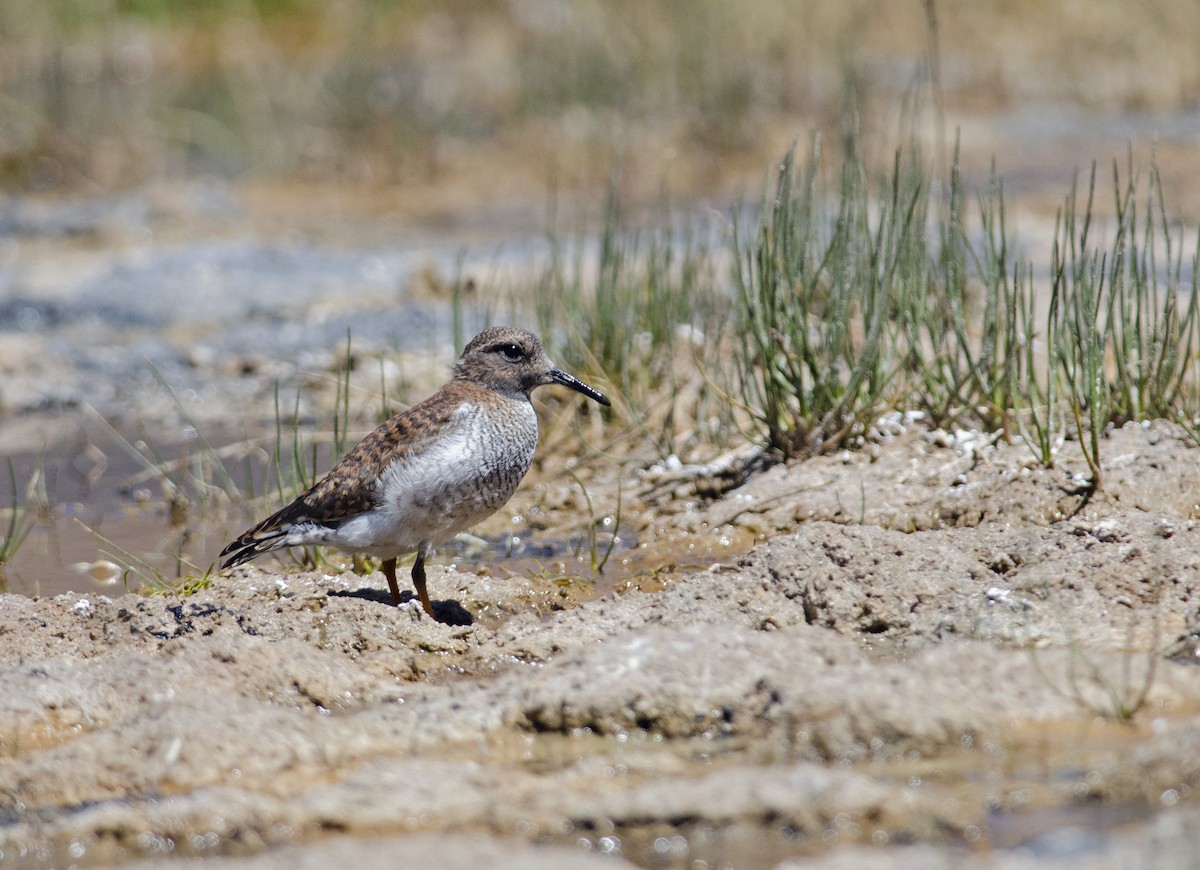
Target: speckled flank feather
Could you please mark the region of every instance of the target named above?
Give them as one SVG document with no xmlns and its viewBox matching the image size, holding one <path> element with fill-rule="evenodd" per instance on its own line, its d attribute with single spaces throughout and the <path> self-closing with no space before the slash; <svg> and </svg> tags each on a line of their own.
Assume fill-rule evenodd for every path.
<svg viewBox="0 0 1200 870">
<path fill-rule="evenodd" d="M 396 556 L 417 552 L 412 578 L 425 611 L 434 614 L 425 589 L 423 560 L 432 548 L 494 513 L 508 501 L 531 464 L 537 441 L 537 420 L 530 401 L 530 392 L 538 386 L 555 383 L 570 387 L 605 405 L 611 404 L 603 395 L 552 365 L 535 334 L 512 328 L 493 326 L 471 339 L 455 366 L 453 379 L 429 398 L 385 422 L 354 447 L 331 472 L 292 503 L 241 535 L 221 552 L 225 567 L 241 564 L 265 552 L 289 546 L 320 544 L 381 557 L 394 602 L 400 601 L 395 578 Z"/>
<path fill-rule="evenodd" d="M 224 567 L 236 566 L 271 550 L 289 546 L 286 535 L 295 525 L 308 524 L 334 528 L 342 521 L 379 506 L 381 477 L 390 465 L 410 461 L 425 452 L 446 430 L 454 411 L 463 400 L 462 394 L 472 392 L 467 384 L 451 382 L 433 396 L 387 420 L 351 449 L 328 474 L 290 504 L 247 531 L 222 551 L 221 558 L 234 553 L 225 563 Z"/>
</svg>

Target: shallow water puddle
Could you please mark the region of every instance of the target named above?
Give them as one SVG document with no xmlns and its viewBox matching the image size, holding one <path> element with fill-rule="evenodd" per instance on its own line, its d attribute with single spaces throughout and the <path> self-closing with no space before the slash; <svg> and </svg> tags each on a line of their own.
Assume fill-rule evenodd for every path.
<svg viewBox="0 0 1200 870">
<path fill-rule="evenodd" d="M 1112 834 L 1151 817 L 1154 808 L 1136 803 L 1072 802 L 1059 786 L 1079 775 L 1073 763 L 1096 745 L 1119 752 L 1146 735 L 1137 729 L 1106 722 L 1064 721 L 1045 728 L 1013 729 L 1004 746 L 956 749 L 944 757 L 886 764 L 868 763 L 846 768 L 896 782 L 895 814 L 887 822 L 858 817 L 830 804 L 813 803 L 813 818 L 825 820 L 807 828 L 771 816 L 738 818 L 564 817 L 552 822 L 541 807 L 524 816 L 508 814 L 502 831 L 484 825 L 480 833 L 509 835 L 623 858 L 647 868 L 744 867 L 772 866 L 785 859 L 816 856 L 850 844 L 881 847 L 914 842 L 930 842 L 947 849 L 946 856 L 1002 855 L 1017 850 L 1026 859 L 1058 867 L 1063 859 L 1096 860 L 1113 850 Z M 503 731 L 486 740 L 440 746 L 426 755 L 478 764 L 493 770 L 508 767 L 547 777 L 560 777 L 571 790 L 611 791 L 676 780 L 679 788 L 723 768 L 745 764 L 744 738 L 670 740 L 642 732 L 605 736 L 588 731 L 570 734 Z M 130 857 L 118 844 L 101 841 L 70 857 L 80 866 L 105 864 Z M 179 858 L 242 848 L 214 840 L 195 850 L 185 841 L 164 843 L 162 851 Z M 958 807 L 946 819 L 929 818 L 931 805 Z M 933 793 L 933 802 L 907 802 L 905 794 Z M 945 824 L 949 817 L 969 821 L 959 829 Z M 912 837 L 914 830 L 937 831 L 936 835 Z M 292 842 L 296 833 L 279 832 L 283 842 Z M 301 835 L 298 841 L 315 842 L 323 837 Z M 347 832 L 371 840 L 372 832 Z M 911 818 L 905 818 L 903 807 L 912 803 Z"/>
<path fill-rule="evenodd" d="M 119 453 L 101 479 L 85 491 L 77 481 L 67 481 L 50 517 L 35 524 L 21 548 L 0 575 L 0 591 L 48 597 L 65 593 L 118 595 L 164 582 L 171 587 L 215 569 L 215 559 L 222 546 L 271 507 L 222 504 L 195 507 L 176 515 L 160 495 L 150 493 L 144 485 L 145 471 Z M 728 528 L 697 532 L 654 527 L 641 534 L 617 524 L 611 533 L 598 523 L 595 535 L 589 531 L 590 517 L 555 511 L 553 528 L 538 530 L 516 515 L 511 532 L 484 536 L 466 535 L 441 547 L 435 554 L 435 564 L 484 575 L 529 578 L 531 604 L 546 613 L 616 592 L 662 590 L 675 574 L 701 570 L 736 559 L 759 541 L 752 533 Z M 261 558 L 261 567 L 284 573 L 304 569 L 299 551 Z M 472 614 L 482 625 L 497 624 L 512 614 L 507 608 L 486 608 Z M 351 558 L 333 551 L 322 567 L 333 571 L 353 569 Z M 363 587 L 383 586 L 381 577 L 363 577 Z M 254 485 L 259 493 L 265 490 L 265 470 Z M 24 465 L 37 461 L 26 455 Z"/>
<path fill-rule="evenodd" d="M 537 833 L 539 840 L 622 856 L 640 866 L 660 868 L 770 866 L 784 859 L 818 854 L 846 844 L 883 846 L 914 841 L 914 831 L 939 831 L 932 837 L 916 835 L 915 840 L 933 842 L 963 855 L 1000 854 L 1018 849 L 1023 856 L 1050 862 L 1101 856 L 1113 848 L 1112 834 L 1153 817 L 1157 809 L 1135 799 L 1103 801 L 1089 799 L 1086 792 L 1099 781 L 1099 759 L 1120 759 L 1153 730 L 1092 718 L 1014 727 L 995 737 L 930 758 L 853 764 L 839 769 L 895 784 L 893 816 L 886 820 L 863 818 L 814 802 L 814 817 L 828 817 L 820 830 L 801 829 L 772 816 L 729 820 L 648 818 L 606 819 L 578 818 Z M 482 743 L 445 748 L 439 753 L 492 766 L 515 766 L 545 777 L 567 776 L 575 788 L 635 788 L 645 782 L 678 780 L 680 789 L 724 768 L 745 766 L 748 756 L 771 757 L 761 740 L 746 737 L 670 739 L 640 731 L 606 736 L 585 730 L 573 734 L 504 732 Z M 766 767 L 783 768 L 804 762 L 780 760 Z M 927 800 L 907 801 L 904 795 L 923 796 Z M 773 754 L 786 759 L 786 747 Z"/>
<path fill-rule="evenodd" d="M 3 574 L 4 591 L 47 597 L 68 592 L 116 595 L 142 588 L 146 574 L 156 570 L 172 581 L 203 572 L 210 563 L 188 563 L 199 553 L 213 555 L 246 524 L 226 518 L 199 519 L 184 526 L 172 526 L 166 505 L 111 505 L 108 510 L 77 504 L 59 506 L 50 522 L 36 525 Z M 753 541 L 714 535 L 706 540 L 669 540 L 631 547 L 617 540 L 605 559 L 610 542 L 582 537 L 564 539 L 522 530 L 510 536 L 474 537 L 442 546 L 436 554 L 437 563 L 480 574 L 502 574 L 527 577 L 550 593 L 561 588 L 569 600 L 576 601 L 637 589 L 654 592 L 664 587 L 672 573 L 701 570 L 746 551 Z M 273 562 L 271 556 L 261 560 L 263 566 L 286 573 L 300 567 L 285 554 Z M 331 553 L 330 566 L 350 568 L 350 558 Z M 130 569 L 130 554 L 138 559 Z"/>
<path fill-rule="evenodd" d="M 101 473 L 89 480 L 78 474 L 69 451 L 14 456 L 18 481 L 26 481 L 43 465 L 48 502 L 12 560 L 0 572 L 0 591 L 48 597 L 72 591 L 87 594 L 119 594 L 164 580 L 169 586 L 214 568 L 216 556 L 226 542 L 272 509 L 274 502 L 234 503 L 223 492 L 209 497 L 208 503 L 190 493 L 183 508 L 173 509 L 164 496 L 163 484 L 123 450 L 109 450 Z M 469 534 L 438 549 L 435 563 L 483 573 L 505 572 L 570 588 L 573 598 L 644 586 L 661 570 L 694 570 L 749 547 L 749 542 L 718 536 L 635 545 L 628 529 L 588 531 L 591 517 L 556 512 L 555 527 L 541 532 L 517 516 L 510 533 L 480 537 Z M 247 492 L 274 493 L 274 472 L 258 449 L 235 481 Z M 304 563 L 284 553 L 276 558 L 277 569 L 287 573 Z M 329 566 L 350 568 L 351 559 L 333 552 Z M 316 464 L 324 470 L 333 463 L 326 446 Z M 175 458 L 185 451 L 158 444 L 156 450 Z M 265 438 L 230 442 L 232 446 L 269 441 Z M 261 560 L 264 566 L 273 564 L 270 557 Z"/>
</svg>

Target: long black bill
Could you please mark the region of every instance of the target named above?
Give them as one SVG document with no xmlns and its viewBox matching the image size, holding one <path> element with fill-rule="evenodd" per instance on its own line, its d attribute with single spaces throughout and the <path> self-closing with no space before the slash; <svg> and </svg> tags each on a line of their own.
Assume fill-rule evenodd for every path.
<svg viewBox="0 0 1200 870">
<path fill-rule="evenodd" d="M 611 406 L 611 401 L 602 393 L 571 375 L 554 367 L 549 374 L 550 378 L 555 382 L 575 390 L 605 406 Z"/>
</svg>

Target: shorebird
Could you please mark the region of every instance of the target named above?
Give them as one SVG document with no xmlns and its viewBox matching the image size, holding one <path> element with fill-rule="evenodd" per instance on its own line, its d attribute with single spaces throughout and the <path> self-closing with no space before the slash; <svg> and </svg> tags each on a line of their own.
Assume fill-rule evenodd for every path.
<svg viewBox="0 0 1200 870">
<path fill-rule="evenodd" d="M 509 500 L 532 463 L 538 437 L 537 418 L 529 396 L 534 388 L 555 383 L 567 386 L 606 406 L 612 403 L 602 393 L 553 365 L 536 334 L 511 327 L 490 327 L 471 340 L 454 366 L 452 379 L 429 398 L 395 415 L 366 436 L 324 477 L 293 502 L 243 533 L 222 551 L 223 567 L 235 566 L 275 549 L 305 545 L 323 545 L 380 558 L 394 606 L 401 602 L 396 575 L 397 556 L 416 552 L 411 580 L 424 611 L 436 619 L 426 586 L 425 561 L 432 549 L 494 513 Z"/>
</svg>

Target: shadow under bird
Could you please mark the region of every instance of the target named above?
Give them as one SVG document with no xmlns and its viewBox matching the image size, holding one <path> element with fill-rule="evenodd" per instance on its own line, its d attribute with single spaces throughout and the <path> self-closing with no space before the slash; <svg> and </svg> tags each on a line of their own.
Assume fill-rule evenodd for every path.
<svg viewBox="0 0 1200 870">
<path fill-rule="evenodd" d="M 396 576 L 397 556 L 416 552 L 411 579 L 423 609 L 436 619 L 426 587 L 424 563 L 431 550 L 494 513 L 509 501 L 532 462 L 538 438 L 538 422 L 529 394 L 540 385 L 564 384 L 605 406 L 612 404 L 605 395 L 551 364 L 538 337 L 528 331 L 506 327 L 490 327 L 471 340 L 454 366 L 453 378 L 430 397 L 387 420 L 358 443 L 326 476 L 288 505 L 238 537 L 222 551 L 223 567 L 235 566 L 270 551 L 293 546 L 321 545 L 380 558 L 394 605 L 401 602 Z"/>
</svg>

